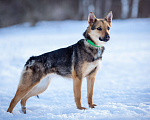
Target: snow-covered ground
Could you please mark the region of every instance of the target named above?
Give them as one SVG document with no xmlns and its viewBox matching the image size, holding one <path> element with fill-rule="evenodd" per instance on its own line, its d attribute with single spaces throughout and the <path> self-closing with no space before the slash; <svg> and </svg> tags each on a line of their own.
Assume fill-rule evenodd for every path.
<svg viewBox="0 0 150 120">
<path fill-rule="evenodd" d="M 76 43 L 79 39 L 83 38 L 82 34 L 85 30 L 87 26 L 87 21 L 76 21 L 42 22 L 38 23 L 35 27 L 30 27 L 28 23 L 23 24 L 0 29 L 0 120 L 15 120 L 40 119 L 38 120 L 53 119 L 57 120 L 61 119 L 76 120 L 80 119 L 89 120 L 95 119 L 100 120 L 150 120 L 150 26 L 150 19 L 130 19 L 128 20 L 114 20 L 112 24 L 111 33 L 111 39 L 105 46 L 105 51 L 103 55 L 103 62 L 102 67 L 98 73 L 96 78 L 94 90 L 94 103 L 98 105 L 95 109 L 81 110 L 76 109 L 73 95 L 72 80 L 67 80 L 60 77 L 53 79 L 49 87 L 43 94 L 39 95 L 40 99 L 33 97 L 28 100 L 27 105 L 27 114 L 22 114 L 20 107 L 20 103 L 15 107 L 12 114 L 6 112 L 11 100 L 15 95 L 21 72 L 26 61 L 31 55 L 40 55 L 40 54 Z M 82 88 L 82 102 L 83 106 L 88 108 L 87 99 L 86 81 L 84 78 Z"/>
</svg>

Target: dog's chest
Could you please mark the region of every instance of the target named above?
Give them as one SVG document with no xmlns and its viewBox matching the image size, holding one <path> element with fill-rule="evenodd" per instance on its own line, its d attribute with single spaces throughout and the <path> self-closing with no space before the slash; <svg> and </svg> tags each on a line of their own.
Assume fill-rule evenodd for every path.
<svg viewBox="0 0 150 120">
<path fill-rule="evenodd" d="M 102 50 L 98 50 L 96 54 L 94 56 L 94 60 L 96 60 L 100 58 L 102 58 Z"/>
<path fill-rule="evenodd" d="M 99 49 L 94 49 L 89 47 L 87 50 L 88 51 L 90 55 L 87 57 L 86 57 L 88 62 L 92 62 L 98 60 L 98 59 L 102 59 L 102 55 L 104 51 L 104 47 L 98 48 Z"/>
<path fill-rule="evenodd" d="M 98 70 L 100 68 L 102 60 L 101 62 L 101 60 L 97 60 L 93 62 L 84 62 L 83 66 L 82 67 L 82 73 L 83 77 L 85 77 L 96 70 Z"/>
</svg>

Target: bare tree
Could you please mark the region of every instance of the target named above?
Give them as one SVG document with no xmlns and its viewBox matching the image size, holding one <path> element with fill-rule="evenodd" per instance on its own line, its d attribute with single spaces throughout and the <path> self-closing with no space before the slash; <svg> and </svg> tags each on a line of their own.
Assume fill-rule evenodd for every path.
<svg viewBox="0 0 150 120">
<path fill-rule="evenodd" d="M 112 0 L 105 0 L 105 7 L 104 12 L 105 14 L 109 12 L 111 9 L 112 4 Z"/>
<path fill-rule="evenodd" d="M 139 1 L 141 0 L 133 0 L 132 8 L 131 17 L 133 18 L 137 18 L 138 14 Z"/>
<path fill-rule="evenodd" d="M 95 5 L 95 14 L 98 18 L 102 17 L 102 0 L 96 0 Z"/>
<path fill-rule="evenodd" d="M 83 19 L 86 19 L 87 18 L 88 10 L 88 6 L 89 0 L 83 0 Z"/>
<path fill-rule="evenodd" d="M 122 8 L 122 12 L 121 17 L 122 19 L 126 19 L 128 17 L 129 11 L 129 0 L 121 0 Z"/>
<path fill-rule="evenodd" d="M 95 13 L 95 11 L 94 0 L 90 0 L 88 6 L 88 13 L 91 12 Z"/>
<path fill-rule="evenodd" d="M 79 0 L 79 19 L 83 19 L 83 0 Z"/>
</svg>

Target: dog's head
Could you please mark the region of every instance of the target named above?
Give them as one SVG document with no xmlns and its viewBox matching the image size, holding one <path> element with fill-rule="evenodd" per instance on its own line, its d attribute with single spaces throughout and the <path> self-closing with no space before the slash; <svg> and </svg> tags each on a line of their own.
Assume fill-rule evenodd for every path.
<svg viewBox="0 0 150 120">
<path fill-rule="evenodd" d="M 112 11 L 110 11 L 107 16 L 103 19 L 99 19 L 95 17 L 95 15 L 91 12 L 89 13 L 88 20 L 89 25 L 87 29 L 84 33 L 85 34 L 83 34 L 85 38 L 92 40 L 92 43 L 93 41 L 96 45 L 103 46 L 105 42 L 109 41 L 110 37 L 110 31 L 111 23 L 113 15 L 112 16 Z"/>
</svg>

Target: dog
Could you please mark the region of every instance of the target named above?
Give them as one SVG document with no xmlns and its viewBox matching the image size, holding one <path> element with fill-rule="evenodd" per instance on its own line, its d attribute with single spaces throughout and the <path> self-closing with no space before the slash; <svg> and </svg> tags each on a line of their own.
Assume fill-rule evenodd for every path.
<svg viewBox="0 0 150 120">
<path fill-rule="evenodd" d="M 50 82 L 51 78 L 52 75 L 56 74 L 61 76 L 65 78 L 72 78 L 73 80 L 73 85 L 74 97 L 77 109 L 87 109 L 84 107 L 82 107 L 81 100 L 81 90 L 82 80 L 85 76 L 87 80 L 87 94 L 88 104 L 90 108 L 94 108 L 97 104 L 93 104 L 93 89 L 96 75 L 101 65 L 102 59 L 102 55 L 104 51 L 104 44 L 108 41 L 110 40 L 110 29 L 113 15 L 111 10 L 104 19 L 99 19 L 95 17 L 95 15 L 91 12 L 89 13 L 88 18 L 88 23 L 89 25 L 83 35 L 85 39 L 80 39 L 77 43 L 65 48 L 63 48 L 50 52 L 37 56 L 33 56 L 29 58 L 29 59 L 24 66 L 16 93 L 14 97 L 11 101 L 10 105 L 7 111 L 8 112 L 12 113 L 13 109 L 20 100 L 21 100 L 21 108 L 24 114 L 26 114 L 26 102 L 30 97 L 38 95 L 46 90 Z M 42 79 L 47 76 L 49 76 L 49 79 Z"/>
</svg>

